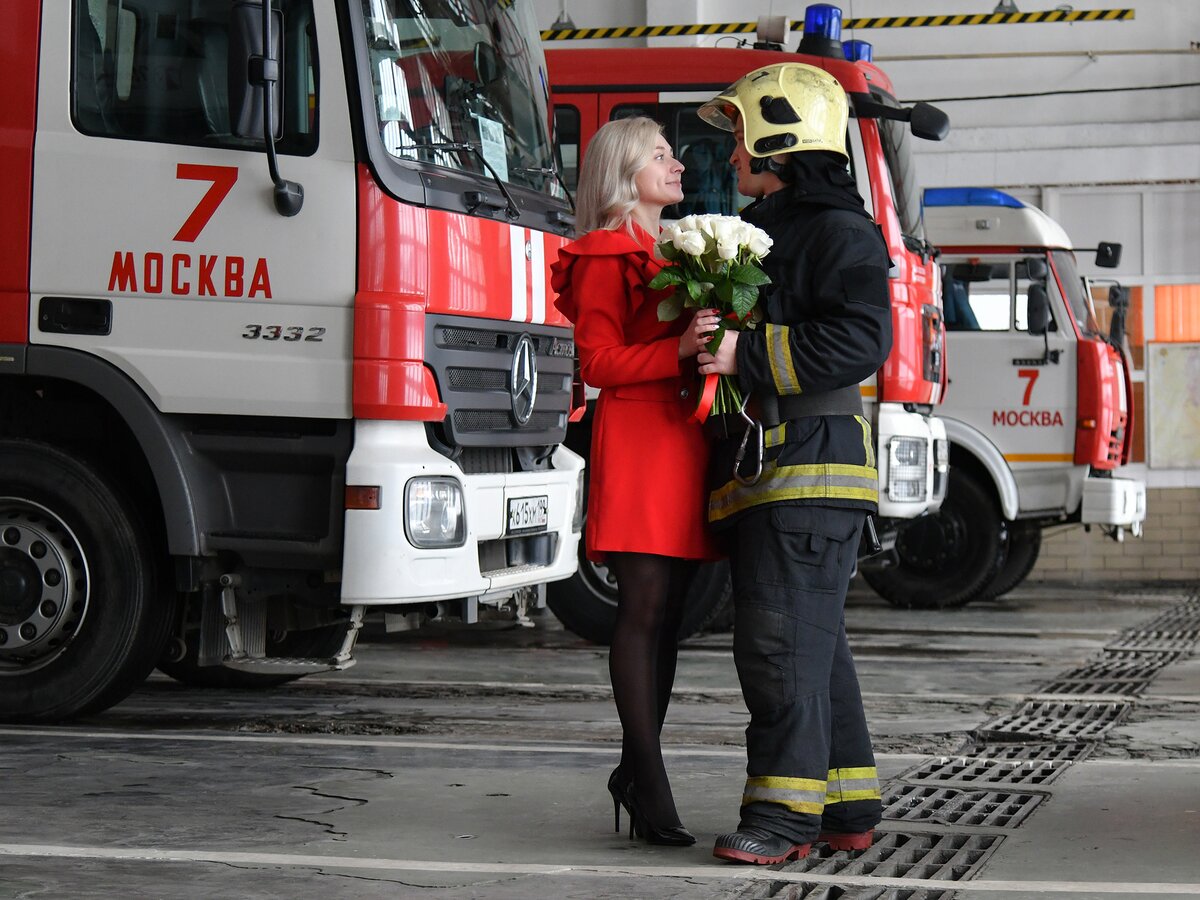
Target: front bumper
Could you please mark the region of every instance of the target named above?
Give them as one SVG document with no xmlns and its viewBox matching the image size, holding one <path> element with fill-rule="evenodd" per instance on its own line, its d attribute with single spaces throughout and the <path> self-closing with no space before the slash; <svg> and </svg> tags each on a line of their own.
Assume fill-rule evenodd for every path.
<svg viewBox="0 0 1200 900">
<path fill-rule="evenodd" d="M 1144 481 L 1127 478 L 1099 478 L 1085 477 L 1081 510 L 1081 520 L 1083 524 L 1126 527 L 1136 536 L 1140 536 L 1146 515 L 1146 489 Z"/>
<path fill-rule="evenodd" d="M 454 462 L 429 447 L 423 425 L 413 422 L 361 421 L 356 424 L 355 446 L 347 465 L 347 484 L 380 486 L 381 508 L 346 510 L 342 582 L 342 604 L 398 606 L 473 597 L 487 603 L 501 602 L 523 588 L 570 577 L 576 570 L 579 533 L 571 529 L 583 459 L 563 446 L 556 447 L 547 470 L 493 474 L 467 474 Z M 404 488 L 409 479 L 419 476 L 442 476 L 456 479 L 463 487 L 467 542 L 458 548 L 420 549 L 410 545 L 405 532 Z M 543 533 L 513 538 L 505 537 L 506 512 L 510 498 L 547 496 L 549 524 Z"/>
</svg>

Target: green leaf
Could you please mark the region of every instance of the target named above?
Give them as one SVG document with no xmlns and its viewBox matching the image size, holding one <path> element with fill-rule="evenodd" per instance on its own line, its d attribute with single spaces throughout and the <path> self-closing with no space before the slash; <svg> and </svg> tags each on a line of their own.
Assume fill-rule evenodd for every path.
<svg viewBox="0 0 1200 900">
<path fill-rule="evenodd" d="M 673 262 L 677 260 L 681 254 L 681 251 L 677 250 L 670 241 L 658 244 L 658 251 L 664 260 Z"/>
<path fill-rule="evenodd" d="M 727 280 L 723 280 L 715 285 L 714 292 L 718 300 L 723 304 L 727 306 L 732 305 L 734 298 L 734 287 L 733 283 Z"/>
<path fill-rule="evenodd" d="M 691 300 L 696 301 L 700 301 L 706 292 L 706 283 L 694 281 L 687 281 L 685 284 L 687 292 Z M 707 287 L 711 290 L 711 284 Z"/>
<path fill-rule="evenodd" d="M 720 346 L 727 328 L 722 324 L 719 323 L 711 338 L 706 343 L 706 348 L 709 353 L 715 354 Z"/>
<path fill-rule="evenodd" d="M 657 308 L 657 316 L 659 321 L 673 321 L 679 317 L 683 308 L 683 301 L 677 293 L 660 302 Z"/>
<path fill-rule="evenodd" d="M 732 306 L 739 319 L 744 319 L 754 307 L 758 298 L 757 288 L 743 284 L 734 284 L 733 291 Z"/>
<path fill-rule="evenodd" d="M 685 281 L 685 276 L 676 267 L 668 267 L 660 270 L 649 283 L 648 287 L 653 290 L 660 290 L 673 285 L 679 285 Z"/>
<path fill-rule="evenodd" d="M 733 280 L 742 284 L 756 286 L 765 285 L 771 283 L 771 279 L 762 269 L 755 265 L 751 264 L 745 264 L 733 267 L 731 274 Z"/>
</svg>

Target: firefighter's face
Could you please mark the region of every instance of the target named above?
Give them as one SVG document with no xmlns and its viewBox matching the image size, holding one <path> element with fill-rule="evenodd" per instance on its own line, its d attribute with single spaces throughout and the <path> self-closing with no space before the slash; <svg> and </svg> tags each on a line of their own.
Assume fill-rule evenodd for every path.
<svg viewBox="0 0 1200 900">
<path fill-rule="evenodd" d="M 683 198 L 683 191 L 681 185 L 681 175 L 685 167 L 674 158 L 671 147 L 664 137 L 660 135 L 657 139 L 653 150 L 648 161 L 635 175 L 635 183 L 638 191 L 639 203 L 660 208 L 680 202 Z"/>
<path fill-rule="evenodd" d="M 760 199 L 783 186 L 783 182 L 776 176 L 768 172 L 754 173 L 751 168 L 752 157 L 746 149 L 743 124 L 739 121 L 735 125 L 734 134 L 736 138 L 736 144 L 729 160 L 736 170 L 738 182 L 738 192 L 744 196 Z"/>
</svg>

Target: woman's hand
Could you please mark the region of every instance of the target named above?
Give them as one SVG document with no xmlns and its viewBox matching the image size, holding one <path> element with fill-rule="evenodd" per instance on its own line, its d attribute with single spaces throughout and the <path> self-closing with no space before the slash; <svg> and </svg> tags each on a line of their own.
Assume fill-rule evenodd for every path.
<svg viewBox="0 0 1200 900">
<path fill-rule="evenodd" d="M 720 317 L 715 309 L 701 309 L 696 311 L 687 329 L 680 337 L 679 346 L 679 359 L 686 359 L 692 357 L 705 350 L 706 343 L 710 340 L 720 321 Z"/>
</svg>

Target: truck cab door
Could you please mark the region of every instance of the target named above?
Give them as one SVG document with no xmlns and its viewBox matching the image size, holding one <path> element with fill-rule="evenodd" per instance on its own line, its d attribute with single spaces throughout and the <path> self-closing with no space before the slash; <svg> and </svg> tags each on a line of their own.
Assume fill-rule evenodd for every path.
<svg viewBox="0 0 1200 900">
<path fill-rule="evenodd" d="M 1074 464 L 1074 400 L 1077 381 L 1074 334 L 1053 278 L 1044 279 L 1045 259 L 1014 254 L 968 257 L 943 255 L 944 303 L 947 330 L 949 386 L 940 414 L 966 423 L 996 445 L 1017 480 L 1020 511 L 1061 509 L 1066 505 L 1069 480 L 1062 477 L 1063 469 Z M 1046 285 L 1052 320 L 1044 337 L 1028 332 L 1027 312 L 1031 273 Z"/>
<path fill-rule="evenodd" d="M 306 196 L 300 213 L 287 219 L 275 211 L 263 139 L 239 137 L 231 120 L 231 4 L 156 0 L 79 0 L 43 4 L 32 226 L 30 344 L 73 348 L 107 361 L 135 381 L 162 412 L 348 417 L 350 410 L 350 360 L 356 236 L 355 168 L 334 5 L 297 0 L 277 3 L 282 86 L 279 164 L 283 177 L 302 184 Z"/>
</svg>

